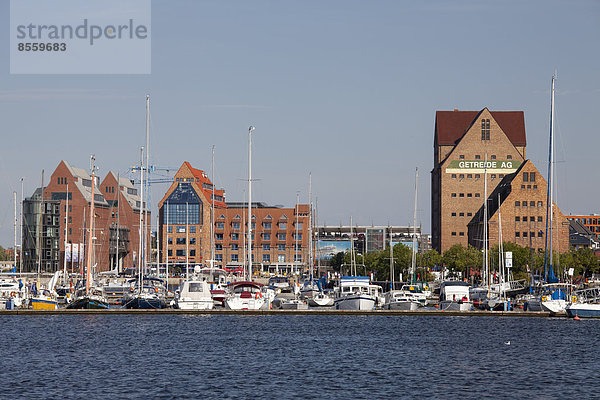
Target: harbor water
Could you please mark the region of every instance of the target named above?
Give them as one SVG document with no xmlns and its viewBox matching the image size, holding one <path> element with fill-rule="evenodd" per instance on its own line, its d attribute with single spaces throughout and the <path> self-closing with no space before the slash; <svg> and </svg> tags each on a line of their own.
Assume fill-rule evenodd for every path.
<svg viewBox="0 0 600 400">
<path fill-rule="evenodd" d="M 597 363 L 600 353 L 599 320 L 580 320 L 545 318 L 456 317 L 434 316 L 257 315 L 16 315 L 0 317 L 1 342 L 0 399 L 38 398 L 75 398 L 96 399 L 119 398 L 261 398 L 346 399 L 398 398 L 590 398 L 598 395 Z"/>
</svg>

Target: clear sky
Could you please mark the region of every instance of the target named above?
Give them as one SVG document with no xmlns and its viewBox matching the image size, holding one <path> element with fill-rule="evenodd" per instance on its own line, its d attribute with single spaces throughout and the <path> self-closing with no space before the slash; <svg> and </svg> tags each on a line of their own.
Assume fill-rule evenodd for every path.
<svg viewBox="0 0 600 400">
<path fill-rule="evenodd" d="M 13 242 L 13 189 L 20 193 L 20 178 L 25 177 L 25 197 L 40 185 L 42 168 L 48 177 L 62 159 L 87 170 L 90 154 L 95 154 L 102 179 L 110 169 L 125 175 L 129 166 L 137 163 L 145 132 L 145 94 L 151 94 L 151 160 L 154 165 L 178 168 L 184 160 L 210 173 L 212 145 L 216 148 L 215 184 L 226 189 L 228 201 L 242 200 L 247 172 L 247 126 L 255 125 L 253 148 L 253 199 L 292 207 L 299 190 L 301 201 L 307 201 L 309 176 L 312 171 L 313 197 L 318 199 L 319 223 L 348 224 L 351 215 L 357 224 L 408 224 L 412 222 L 415 166 L 419 168 L 419 219 L 425 232 L 430 232 L 430 173 L 433 163 L 433 133 L 436 110 L 524 110 L 529 157 L 546 174 L 551 75 L 558 69 L 556 104 L 557 130 L 558 206 L 566 213 L 597 213 L 600 187 L 595 180 L 600 139 L 596 118 L 600 107 L 600 1 L 355 1 L 351 0 L 255 1 L 152 0 L 152 73 L 148 75 L 9 75 L 9 1 L 0 0 L 0 131 L 0 244 L 9 248 Z M 154 204 L 161 198 L 167 186 L 156 184 L 151 192 Z"/>
</svg>

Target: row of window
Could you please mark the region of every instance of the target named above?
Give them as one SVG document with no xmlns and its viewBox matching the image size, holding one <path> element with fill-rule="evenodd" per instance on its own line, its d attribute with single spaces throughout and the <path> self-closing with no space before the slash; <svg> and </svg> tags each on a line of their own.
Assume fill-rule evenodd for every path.
<svg viewBox="0 0 600 400">
<path fill-rule="evenodd" d="M 524 231 L 526 232 L 515 232 L 515 237 L 517 238 L 521 237 L 525 238 L 529 237 L 534 238 L 536 235 L 536 233 L 531 231 L 532 232 L 528 232 Z M 540 230 L 540 231 L 537 232 L 537 237 L 542 239 L 544 232 Z"/>
<path fill-rule="evenodd" d="M 533 188 L 534 190 L 538 188 L 538 186 L 534 184 L 534 185 L 529 184 L 527 185 L 523 185 L 525 184 L 521 185 L 521 188 L 522 190 L 527 189 L 531 189 Z"/>
<path fill-rule="evenodd" d="M 515 222 L 519 222 L 522 220 L 522 222 L 528 222 L 529 219 L 529 222 L 535 222 L 537 217 L 537 222 L 543 222 L 543 217 L 541 216 L 536 216 L 538 217 L 530 216 L 528 219 L 528 216 L 523 216 L 522 219 L 518 216 L 515 216 Z"/>
<path fill-rule="evenodd" d="M 465 232 L 458 232 L 458 236 L 465 236 Z M 451 236 L 457 236 L 457 232 L 451 232 Z"/>
<path fill-rule="evenodd" d="M 465 179 L 465 177 L 468 179 L 480 179 L 480 174 L 453 174 L 451 175 L 452 179 Z M 496 179 L 496 174 L 490 174 L 490 178 L 492 179 Z M 498 178 L 502 179 L 506 175 L 502 174 L 498 174 Z"/>
<path fill-rule="evenodd" d="M 176 226 L 176 233 L 186 233 L 186 226 Z M 196 226 L 192 225 L 190 225 L 189 228 L 189 233 L 196 233 Z M 169 233 L 173 233 L 173 226 L 168 225 L 170 226 L 167 227 L 167 232 Z"/>
<path fill-rule="evenodd" d="M 466 193 L 466 197 L 470 198 L 473 197 L 478 198 L 480 197 L 480 193 Z M 465 193 L 451 193 L 451 197 L 455 198 L 457 195 L 462 198 L 465 197 Z"/>
<path fill-rule="evenodd" d="M 529 207 L 535 207 L 536 205 L 536 201 L 515 201 L 515 207 Z M 543 207 L 543 201 L 537 201 L 537 207 Z"/>
<path fill-rule="evenodd" d="M 458 216 L 463 217 L 465 216 L 465 214 L 464 212 L 460 212 L 459 214 L 458 212 Z M 456 212 L 452 212 L 451 215 L 452 217 L 456 217 L 457 215 L 457 213 Z M 466 215 L 467 217 L 471 217 L 472 215 L 472 213 L 471 212 L 467 212 Z"/>
<path fill-rule="evenodd" d="M 481 155 L 476 155 L 474 156 L 476 160 L 481 160 Z M 490 158 L 492 160 L 496 160 L 497 158 L 497 156 L 495 155 L 491 155 Z M 512 155 L 507 155 L 506 158 L 508 160 L 512 159 Z M 459 159 L 465 159 L 465 155 L 459 155 Z"/>
<path fill-rule="evenodd" d="M 180 238 L 176 238 L 176 242 L 174 242 L 178 245 L 186 245 L 186 238 L 184 237 Z M 189 243 L 187 244 L 194 245 L 196 244 L 196 239 L 195 237 L 191 237 L 187 239 L 189 239 Z M 168 244 L 171 245 L 173 244 L 173 239 L 172 237 L 168 237 L 167 240 Z"/>
<path fill-rule="evenodd" d="M 286 256 L 282 254 L 277 255 L 277 262 L 282 263 L 286 263 Z M 230 260 L 233 262 L 240 262 L 239 254 L 231 254 Z M 270 254 L 262 254 L 262 262 L 271 262 L 271 258 Z M 223 262 L 223 254 L 215 254 L 215 260 Z M 297 263 L 302 261 L 302 256 L 299 254 L 294 255 L 294 259 Z M 254 253 L 252 256 L 253 263 L 255 260 Z"/>
<path fill-rule="evenodd" d="M 272 229 L 272 222 L 262 222 L 263 230 L 268 230 Z M 277 225 L 279 229 L 283 230 L 287 230 L 287 222 L 279 222 Z M 241 222 L 231 222 L 232 229 L 241 229 Z M 221 222 L 215 223 L 216 229 L 224 229 L 225 223 Z M 291 225 L 298 229 L 303 229 L 303 222 L 299 222 Z M 256 223 L 252 222 L 251 226 L 253 230 L 256 229 Z"/>
<path fill-rule="evenodd" d="M 280 241 L 285 241 L 287 237 L 287 233 L 277 233 L 276 238 Z M 271 233 L 262 233 L 261 236 L 263 241 L 271 241 Z M 230 233 L 230 240 L 240 240 L 240 233 Z M 215 233 L 215 240 L 224 240 L 224 233 Z M 295 240 L 302 240 L 302 233 L 295 234 L 295 233 L 290 236 Z M 252 239 L 256 238 L 254 233 L 252 233 Z"/>
</svg>

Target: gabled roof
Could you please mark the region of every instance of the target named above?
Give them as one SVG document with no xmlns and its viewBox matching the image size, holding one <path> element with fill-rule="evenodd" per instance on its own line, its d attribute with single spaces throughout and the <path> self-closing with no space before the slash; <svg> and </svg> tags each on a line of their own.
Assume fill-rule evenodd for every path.
<svg viewBox="0 0 600 400">
<path fill-rule="evenodd" d="M 83 182 L 85 180 L 91 182 L 92 177 L 85 170 L 81 168 L 71 166 L 66 160 L 62 160 L 69 171 L 75 178 L 75 186 L 80 192 L 88 203 L 90 203 L 92 195 L 91 190 L 92 190 L 91 186 L 84 185 Z M 96 188 L 94 192 L 95 204 L 106 206 L 109 206 L 103 195 L 98 188 L 100 186 L 96 183 Z M 100 177 L 96 176 L 97 182 L 99 182 L 99 178 Z"/>
<path fill-rule="evenodd" d="M 479 115 L 485 108 L 480 111 L 436 111 L 436 125 L 435 132 L 437 145 L 455 145 L 476 121 Z M 514 146 L 526 146 L 526 137 L 523 111 L 490 111 L 491 115 L 496 121 Z"/>
<path fill-rule="evenodd" d="M 131 180 L 125 177 L 119 176 L 117 182 L 120 192 L 133 210 L 139 211 L 141 203 L 139 192 Z M 112 175 L 116 182 L 118 177 L 111 171 L 109 171 L 108 175 Z M 135 194 L 129 193 L 134 191 L 135 191 Z M 124 189 L 120 189 L 122 187 Z"/>
<path fill-rule="evenodd" d="M 213 201 L 212 197 L 213 189 L 206 189 L 203 184 L 213 186 L 213 184 L 203 170 L 193 168 L 189 162 L 185 161 L 183 164 L 191 171 L 194 177 L 198 179 L 200 184 L 198 185 L 207 199 L 212 203 Z M 214 205 L 217 207 L 221 207 L 226 208 L 227 206 L 224 201 L 214 201 Z M 215 189 L 214 192 L 215 196 L 219 196 L 224 197 L 224 193 L 223 189 Z"/>
</svg>

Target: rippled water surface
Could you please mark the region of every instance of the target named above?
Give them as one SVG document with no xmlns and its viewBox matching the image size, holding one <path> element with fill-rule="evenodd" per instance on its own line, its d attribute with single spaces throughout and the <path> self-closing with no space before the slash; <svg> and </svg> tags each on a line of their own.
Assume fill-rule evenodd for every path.
<svg viewBox="0 0 600 400">
<path fill-rule="evenodd" d="M 283 398 L 322 399 L 428 398 L 590 398 L 599 396 L 600 320 L 523 318 L 398 316 L 232 316 L 132 315 L 26 316 L 0 316 L 0 397 L 9 399 L 24 398 L 72 398 L 95 399 L 120 398 Z"/>
</svg>

